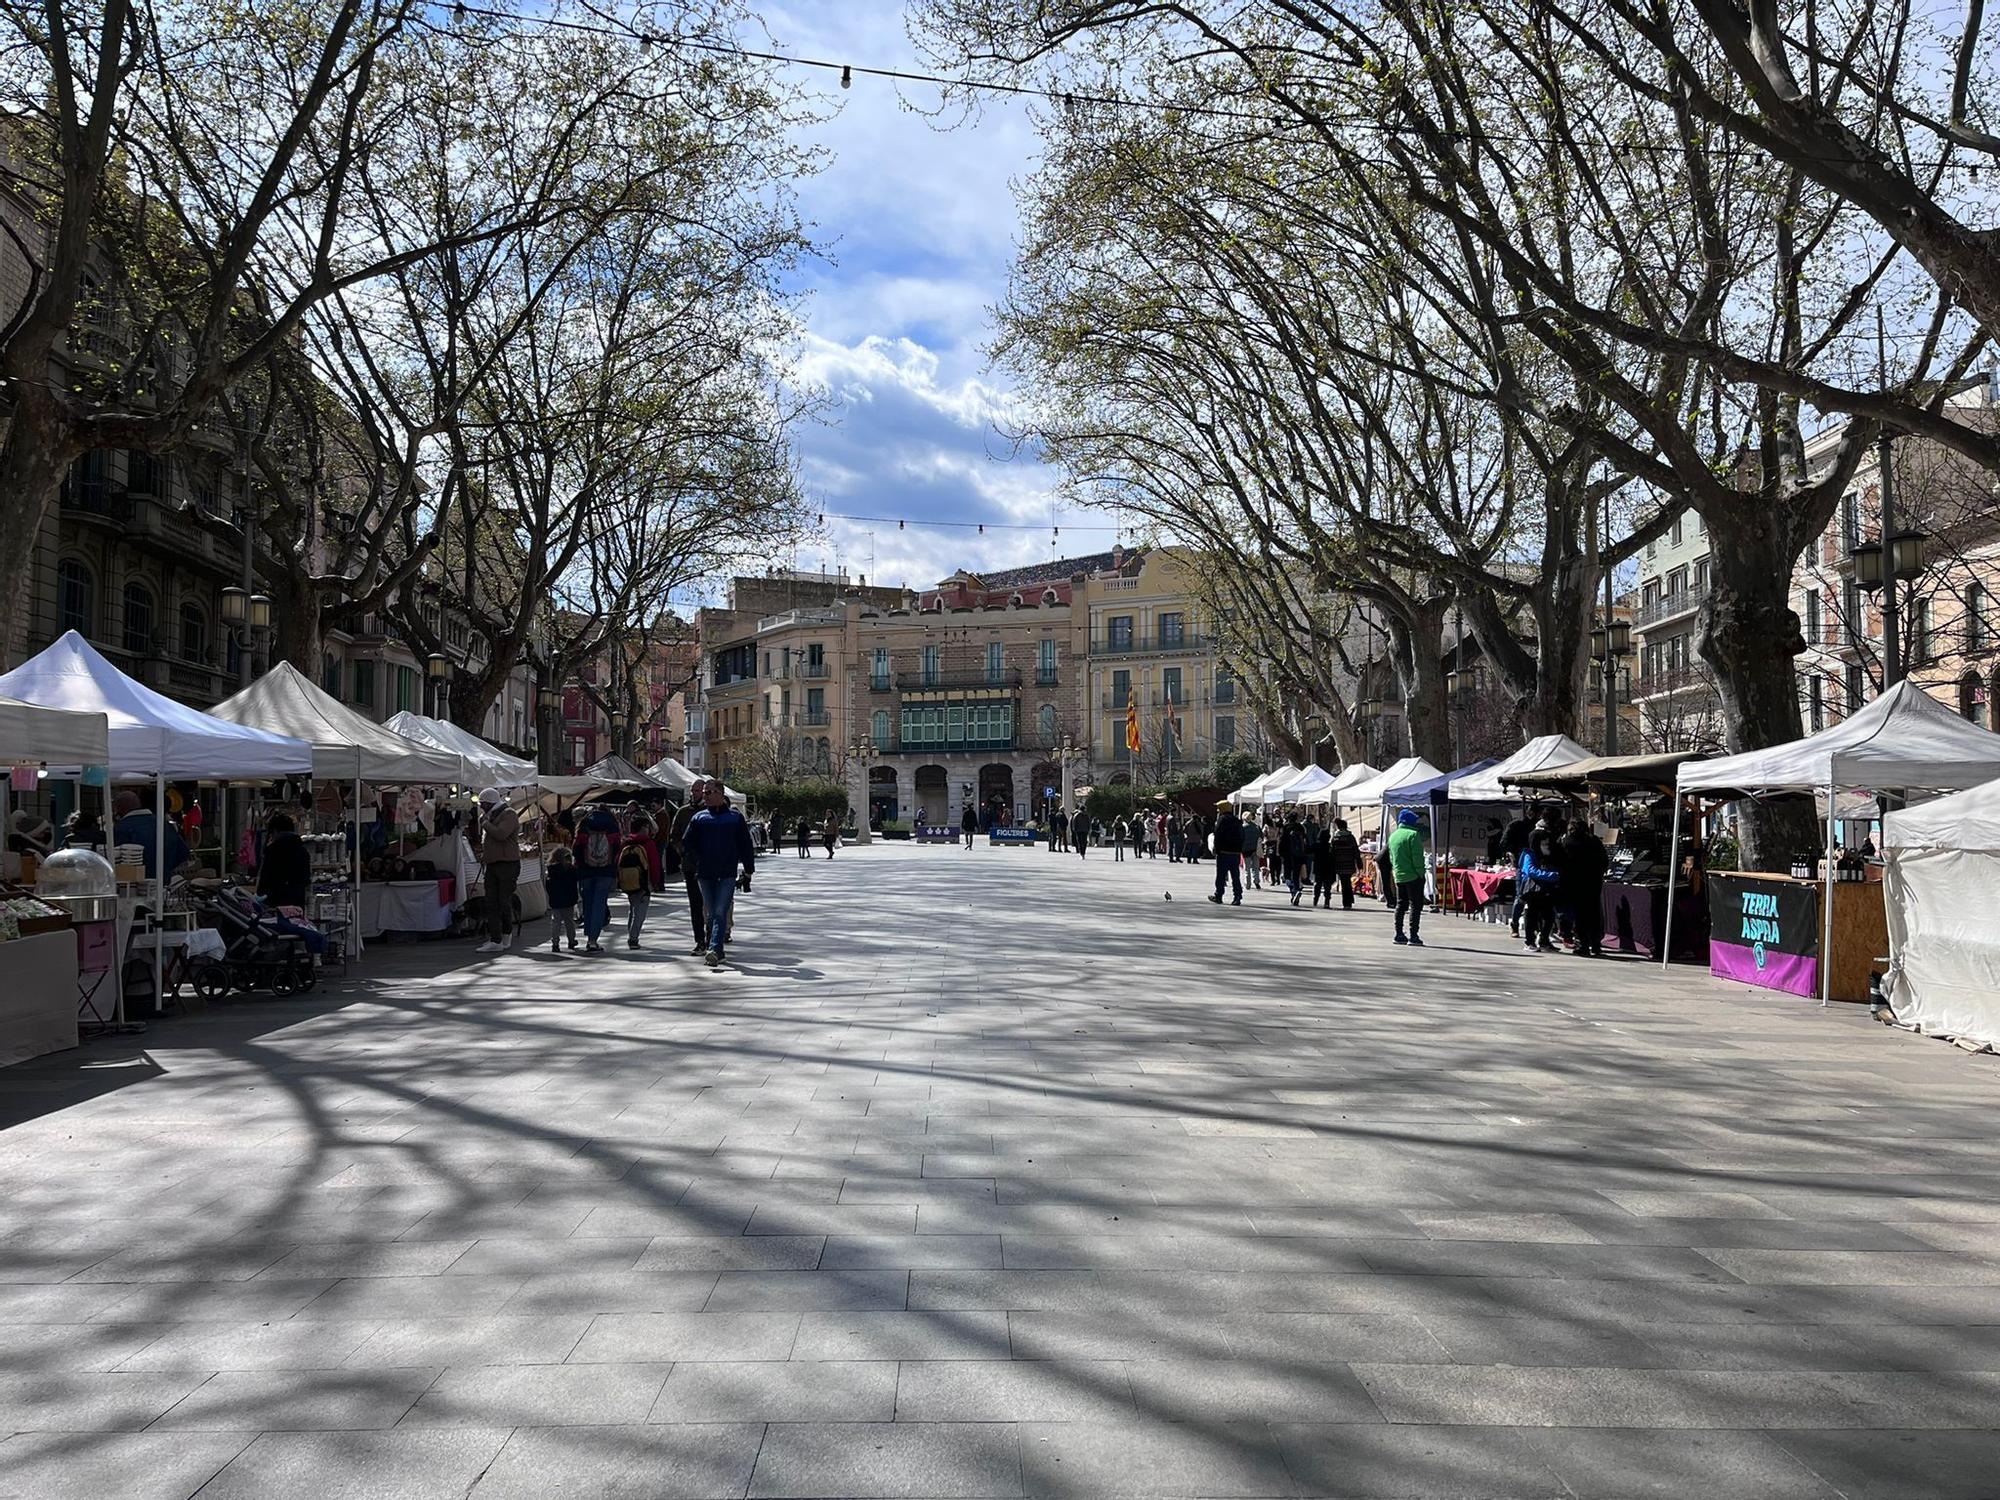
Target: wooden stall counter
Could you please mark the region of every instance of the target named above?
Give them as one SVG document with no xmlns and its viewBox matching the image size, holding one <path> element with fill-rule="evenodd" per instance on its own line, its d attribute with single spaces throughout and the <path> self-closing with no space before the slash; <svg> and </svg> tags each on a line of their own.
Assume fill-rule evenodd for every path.
<svg viewBox="0 0 2000 1500">
<path fill-rule="evenodd" d="M 1820 994 L 1823 883 L 1777 873 L 1711 871 L 1708 876 L 1711 973 L 1740 982 L 1814 998 Z M 1878 882 L 1837 882 L 1832 886 L 1833 912 L 1829 999 L 1865 1003 L 1875 962 L 1888 951 L 1884 887 Z"/>
</svg>

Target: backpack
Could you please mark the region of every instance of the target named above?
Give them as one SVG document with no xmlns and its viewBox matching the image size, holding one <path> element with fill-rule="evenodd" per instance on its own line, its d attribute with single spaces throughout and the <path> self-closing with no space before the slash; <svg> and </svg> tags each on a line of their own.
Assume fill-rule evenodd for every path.
<svg viewBox="0 0 2000 1500">
<path fill-rule="evenodd" d="M 586 831 L 579 861 L 582 865 L 601 870 L 610 867 L 612 855 L 611 834 L 600 828 L 594 828 Z"/>
<path fill-rule="evenodd" d="M 628 844 L 621 854 L 617 869 L 618 888 L 625 893 L 637 893 L 645 890 L 647 886 L 648 869 L 643 850 L 635 844 Z"/>
</svg>

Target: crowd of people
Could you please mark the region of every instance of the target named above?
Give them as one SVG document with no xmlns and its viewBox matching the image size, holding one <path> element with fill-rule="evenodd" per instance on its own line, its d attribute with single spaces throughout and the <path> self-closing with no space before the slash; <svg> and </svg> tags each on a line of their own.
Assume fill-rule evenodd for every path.
<svg viewBox="0 0 2000 1500">
<path fill-rule="evenodd" d="M 552 952 L 577 951 L 580 926 L 584 953 L 602 953 L 614 893 L 624 897 L 626 948 L 639 950 L 654 897 L 665 894 L 677 881 L 686 895 L 693 943 L 688 952 L 715 967 L 725 960 L 736 894 L 750 891 L 758 847 L 744 814 L 730 805 L 721 780 L 703 780 L 690 787 L 686 803 L 658 821 L 645 808 L 593 804 L 579 817 L 558 817 L 554 844 L 545 863 L 544 886 L 549 902 L 549 945 Z M 511 896 L 519 868 L 518 825 L 498 791 L 482 794 L 481 838 L 477 849 L 485 872 L 489 938 L 478 952 L 502 952 L 511 945 Z"/>
</svg>

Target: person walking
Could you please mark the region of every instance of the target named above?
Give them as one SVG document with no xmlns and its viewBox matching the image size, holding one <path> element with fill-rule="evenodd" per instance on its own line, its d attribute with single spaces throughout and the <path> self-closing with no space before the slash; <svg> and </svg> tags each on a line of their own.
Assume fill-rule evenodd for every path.
<svg viewBox="0 0 2000 1500">
<path fill-rule="evenodd" d="M 1260 864 L 1263 833 L 1254 813 L 1244 813 L 1240 819 L 1242 831 L 1241 848 L 1243 871 L 1247 886 L 1252 890 L 1262 889 Z"/>
<path fill-rule="evenodd" d="M 615 882 L 621 840 L 617 820 L 609 808 L 600 804 L 592 807 L 577 828 L 576 863 L 586 952 L 601 952 L 600 938 L 609 921 L 609 897 Z"/>
<path fill-rule="evenodd" d="M 1501 854 L 1516 867 L 1515 892 L 1509 915 L 1510 934 L 1519 937 L 1525 894 L 1526 882 L 1517 874 L 1535 823 L 1525 812 L 1510 821 L 1502 835 Z"/>
<path fill-rule="evenodd" d="M 708 923 L 707 963 L 711 968 L 723 963 L 731 925 L 731 914 L 735 893 L 750 891 L 756 856 L 743 815 L 729 804 L 720 782 L 709 782 L 706 788 L 706 806 L 690 820 L 685 845 L 685 867 L 693 872 L 700 885 Z"/>
<path fill-rule="evenodd" d="M 685 837 L 692 820 L 702 809 L 705 803 L 706 779 L 699 779 L 688 787 L 686 802 L 676 812 L 669 829 L 668 838 L 684 883 L 694 940 L 691 956 L 699 956 L 706 948 L 706 922 L 700 887 L 685 856 Z"/>
<path fill-rule="evenodd" d="M 810 820 L 804 813 L 800 813 L 795 833 L 797 854 L 800 859 L 809 859 L 812 827 Z"/>
<path fill-rule="evenodd" d="M 560 953 L 566 937 L 569 951 L 577 951 L 577 907 L 579 896 L 579 883 L 572 849 L 559 843 L 550 852 L 546 866 L 544 885 L 549 905 L 551 952 Z"/>
<path fill-rule="evenodd" d="M 1395 889 L 1395 943 L 1401 945 L 1424 946 L 1419 930 L 1425 899 L 1426 852 L 1418 814 L 1413 808 L 1405 808 L 1398 814 L 1397 827 L 1390 837 L 1386 849 L 1386 855 Z M 1408 937 L 1404 931 L 1406 914 L 1408 919 Z"/>
<path fill-rule="evenodd" d="M 963 847 L 969 849 L 973 847 L 978 825 L 978 819 L 972 804 L 969 800 L 964 804 L 960 825 L 963 836 Z"/>
<path fill-rule="evenodd" d="M 1215 889 L 1208 899 L 1214 904 L 1222 904 L 1222 893 L 1226 883 L 1232 887 L 1232 905 L 1242 905 L 1241 854 L 1243 838 L 1242 825 L 1232 806 L 1223 802 L 1215 827 L 1216 855 Z"/>
<path fill-rule="evenodd" d="M 1058 805 L 1050 816 L 1050 852 L 1066 852 L 1069 819 Z"/>
<path fill-rule="evenodd" d="M 1331 910 L 1333 888 L 1336 875 L 1336 864 L 1331 830 L 1323 823 L 1315 822 L 1312 826 L 1309 854 L 1312 877 L 1312 906 Z"/>
<path fill-rule="evenodd" d="M 258 866 L 257 893 L 273 908 L 284 906 L 304 909 L 311 886 L 311 858 L 290 814 L 277 811 L 266 823 L 262 857 Z"/>
<path fill-rule="evenodd" d="M 1114 848 L 1114 862 L 1125 862 L 1125 847 L 1129 832 L 1128 820 L 1122 815 L 1114 819 L 1112 826 L 1112 837 Z"/>
<path fill-rule="evenodd" d="M 1561 847 L 1564 820 L 1560 812 L 1548 807 L 1534 825 L 1517 869 L 1517 880 L 1523 892 L 1523 940 L 1526 951 L 1551 953 L 1556 951 L 1553 936 L 1562 881 Z"/>
<path fill-rule="evenodd" d="M 1354 903 L 1353 879 L 1362 868 L 1360 847 L 1345 820 L 1336 818 L 1329 840 L 1334 875 L 1339 885 L 1344 910 L 1352 910 Z"/>
<path fill-rule="evenodd" d="M 1279 838 L 1279 859 L 1292 907 L 1299 907 L 1304 891 L 1304 872 L 1310 851 L 1304 828 L 1295 814 L 1286 820 Z"/>
<path fill-rule="evenodd" d="M 513 936 L 513 909 L 520 868 L 520 820 L 497 788 L 488 788 L 478 795 L 481 812 L 480 841 L 477 854 L 483 869 L 485 920 L 488 939 L 474 951 L 485 953 L 505 952 L 511 945 Z"/>
<path fill-rule="evenodd" d="M 651 817 L 641 813 L 635 817 L 621 844 L 617 869 L 618 886 L 628 900 L 627 948 L 637 950 L 653 894 L 664 887 L 662 858 Z"/>
<path fill-rule="evenodd" d="M 830 810 L 827 814 L 822 827 L 822 842 L 829 860 L 833 858 L 841 837 L 841 817 L 838 811 Z"/>
<path fill-rule="evenodd" d="M 1610 860 L 1604 845 L 1584 818 L 1578 817 L 1564 837 L 1560 846 L 1563 889 L 1571 910 L 1575 942 L 1574 952 L 1579 956 L 1603 957 L 1603 888 Z"/>
<path fill-rule="evenodd" d="M 1087 811 L 1079 810 L 1071 822 L 1070 831 L 1071 842 L 1080 859 L 1086 858 L 1092 831 L 1092 819 Z"/>
</svg>

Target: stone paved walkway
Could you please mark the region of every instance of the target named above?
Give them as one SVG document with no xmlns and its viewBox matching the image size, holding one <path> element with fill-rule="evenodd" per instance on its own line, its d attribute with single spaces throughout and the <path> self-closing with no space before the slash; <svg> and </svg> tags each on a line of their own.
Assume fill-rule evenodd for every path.
<svg viewBox="0 0 2000 1500">
<path fill-rule="evenodd" d="M 1382 911 L 1295 912 L 1267 893 L 1234 912 L 1201 901 L 1204 870 L 1017 851 L 881 846 L 810 864 L 773 859 L 741 916 L 740 966 L 711 975 L 683 955 L 685 926 L 655 921 L 658 949 L 587 960 L 538 951 L 478 962 L 464 945 L 383 949 L 342 992 L 221 1008 L 0 1076 L 0 1496 L 245 1500 L 435 1497 L 909 1496 L 1926 1497 L 2000 1494 L 2000 1065 L 1810 1005 L 1635 966 L 1518 955 L 1495 929 L 1433 916 L 1426 950 L 1393 949 Z"/>
</svg>

